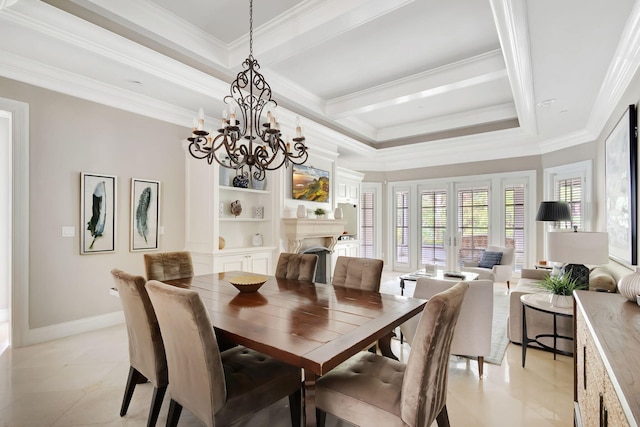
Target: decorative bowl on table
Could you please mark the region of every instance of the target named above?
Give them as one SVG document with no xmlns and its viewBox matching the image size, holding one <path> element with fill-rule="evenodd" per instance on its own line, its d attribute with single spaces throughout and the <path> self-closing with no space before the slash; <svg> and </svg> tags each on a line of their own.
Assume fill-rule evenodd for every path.
<svg viewBox="0 0 640 427">
<path fill-rule="evenodd" d="M 258 291 L 263 284 L 268 280 L 268 277 L 259 275 L 246 275 L 244 276 L 239 276 L 228 279 L 229 282 L 241 292 L 254 292 Z"/>
</svg>

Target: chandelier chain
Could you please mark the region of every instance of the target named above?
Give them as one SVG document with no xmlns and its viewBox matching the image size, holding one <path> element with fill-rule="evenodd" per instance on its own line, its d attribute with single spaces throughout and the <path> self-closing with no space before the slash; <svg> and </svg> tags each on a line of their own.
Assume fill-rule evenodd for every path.
<svg viewBox="0 0 640 427">
<path fill-rule="evenodd" d="M 250 0 L 250 20 L 249 37 L 250 57 L 254 56 L 253 55 L 253 36 L 252 38 L 253 32 L 253 0 Z"/>
</svg>

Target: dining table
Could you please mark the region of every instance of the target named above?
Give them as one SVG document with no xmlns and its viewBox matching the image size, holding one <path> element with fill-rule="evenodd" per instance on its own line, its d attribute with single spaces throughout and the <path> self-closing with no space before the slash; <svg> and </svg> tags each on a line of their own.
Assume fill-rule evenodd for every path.
<svg viewBox="0 0 640 427">
<path fill-rule="evenodd" d="M 224 339 L 247 347 L 300 368 L 303 382 L 302 412 L 303 426 L 316 426 L 315 384 L 318 378 L 378 340 L 390 336 L 395 328 L 423 310 L 427 300 L 310 282 L 304 282 L 269 276 L 263 286 L 257 292 L 239 292 L 228 280 L 250 274 L 245 272 L 233 271 L 163 281 L 168 284 L 190 288 L 198 292 L 206 307 L 217 335 Z"/>
</svg>

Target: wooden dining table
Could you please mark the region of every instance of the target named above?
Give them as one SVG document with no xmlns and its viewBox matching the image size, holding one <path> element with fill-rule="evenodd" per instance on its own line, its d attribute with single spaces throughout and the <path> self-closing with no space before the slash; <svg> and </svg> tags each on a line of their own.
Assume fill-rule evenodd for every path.
<svg viewBox="0 0 640 427">
<path fill-rule="evenodd" d="M 241 293 L 227 280 L 249 273 L 235 271 L 164 281 L 169 284 L 187 287 L 197 291 L 203 300 L 218 335 L 225 339 L 258 351 L 302 369 L 304 381 L 303 394 L 303 425 L 316 426 L 315 383 L 318 378 L 377 340 L 390 335 L 393 329 L 423 310 L 427 300 L 328 285 L 269 277 L 267 281 L 257 292 Z"/>
</svg>

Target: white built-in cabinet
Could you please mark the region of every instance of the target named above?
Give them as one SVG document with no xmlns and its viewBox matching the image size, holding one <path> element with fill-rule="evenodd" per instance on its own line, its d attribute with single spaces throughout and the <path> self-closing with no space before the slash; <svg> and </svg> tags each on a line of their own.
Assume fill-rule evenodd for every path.
<svg viewBox="0 0 640 427">
<path fill-rule="evenodd" d="M 281 196 L 280 191 L 280 171 L 268 172 L 264 189 L 253 189 L 250 181 L 249 188 L 238 188 L 228 185 L 219 185 L 221 180 L 220 166 L 215 163 L 210 165 L 204 160 L 194 159 L 186 155 L 186 225 L 186 250 L 191 251 L 195 274 L 203 274 L 239 270 L 263 274 L 273 274 L 273 258 L 279 243 L 278 226 L 276 222 L 280 220 L 280 214 L 275 211 L 279 206 L 277 202 Z M 241 215 L 235 216 L 231 211 L 231 202 L 239 201 L 242 207 Z M 253 238 L 256 233 L 262 236 L 262 245 L 254 247 Z M 224 248 L 220 248 L 220 238 L 224 239 Z M 255 211 L 262 209 L 262 217 Z"/>
<path fill-rule="evenodd" d="M 335 263 L 338 256 L 360 257 L 359 227 L 360 215 L 359 203 L 360 205 L 360 190 L 363 174 L 344 168 L 338 167 L 336 170 L 336 207 L 342 208 L 343 213 L 343 217 L 347 222 L 345 228 L 348 236 L 344 236 L 350 240 L 338 240 L 332 258 L 332 267 L 335 267 Z"/>
</svg>

